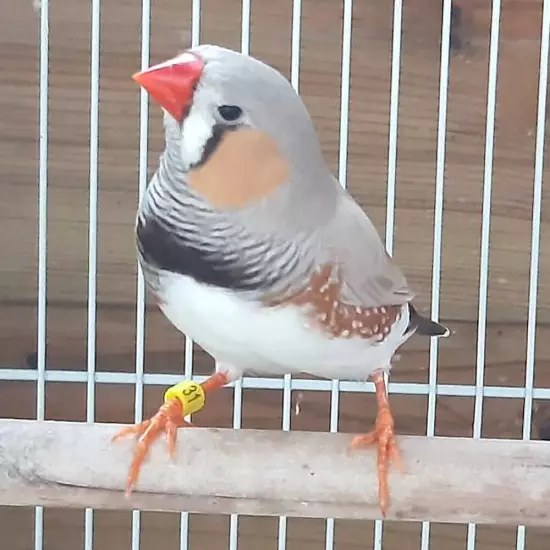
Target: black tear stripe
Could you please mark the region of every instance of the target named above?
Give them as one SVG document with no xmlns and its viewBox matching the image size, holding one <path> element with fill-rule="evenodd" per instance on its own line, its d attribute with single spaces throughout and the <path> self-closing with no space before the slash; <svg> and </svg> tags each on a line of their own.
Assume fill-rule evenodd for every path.
<svg viewBox="0 0 550 550">
<path fill-rule="evenodd" d="M 173 273 L 188 276 L 200 283 L 236 291 L 253 291 L 268 287 L 272 281 L 263 280 L 256 269 L 249 269 L 238 265 L 236 261 L 224 259 L 220 254 L 215 254 L 201 249 L 199 245 L 174 234 L 155 219 L 149 219 L 145 222 L 139 219 L 136 230 L 138 248 L 144 261 L 159 269 Z"/>
<path fill-rule="evenodd" d="M 235 125 L 215 124 L 212 128 L 212 134 L 206 142 L 203 152 L 199 161 L 191 165 L 190 164 L 190 169 L 197 169 L 204 165 L 211 157 L 216 150 L 225 135 L 230 132 L 239 129 L 242 125 Z"/>
</svg>

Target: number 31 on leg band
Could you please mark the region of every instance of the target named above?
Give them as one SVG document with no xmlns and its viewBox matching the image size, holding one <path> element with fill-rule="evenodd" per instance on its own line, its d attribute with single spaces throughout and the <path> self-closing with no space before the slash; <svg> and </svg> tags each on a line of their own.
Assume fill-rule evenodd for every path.
<svg viewBox="0 0 550 550">
<path fill-rule="evenodd" d="M 164 396 L 165 403 L 166 402 L 173 399 L 178 399 L 182 405 L 184 417 L 186 415 L 195 413 L 203 408 L 205 403 L 205 392 L 201 385 L 193 381 L 185 380 L 167 389 Z"/>
</svg>

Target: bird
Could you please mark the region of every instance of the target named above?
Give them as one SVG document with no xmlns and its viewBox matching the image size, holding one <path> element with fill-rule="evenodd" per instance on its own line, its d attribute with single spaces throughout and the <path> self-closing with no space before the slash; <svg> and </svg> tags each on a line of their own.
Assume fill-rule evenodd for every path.
<svg viewBox="0 0 550 550">
<path fill-rule="evenodd" d="M 201 384 L 186 380 L 168 389 L 156 414 L 140 423 L 121 428 L 111 440 L 134 436 L 137 440 L 126 484 L 127 495 L 134 489 L 151 446 L 161 434 L 166 436 L 170 455 L 175 452 L 177 429 L 194 426 L 183 418 L 203 408 L 207 394 L 245 376 L 305 374 L 320 378 L 374 383 L 378 411 L 372 431 L 352 438 L 350 449 L 377 446 L 378 505 L 384 518 L 389 508 L 389 467 L 392 462 L 403 471 L 385 379 L 397 349 L 414 334 L 446 338 L 449 328 L 419 313 L 412 302 L 415 296 L 399 266 L 387 251 L 371 219 L 331 172 L 324 158 L 315 126 L 301 97 L 279 70 L 255 57 L 214 44 L 203 44 L 183 50 L 172 58 L 135 73 L 132 78 L 163 111 L 165 149 L 140 201 L 135 224 L 137 256 L 147 287 L 170 323 L 215 359 L 214 373 Z"/>
</svg>

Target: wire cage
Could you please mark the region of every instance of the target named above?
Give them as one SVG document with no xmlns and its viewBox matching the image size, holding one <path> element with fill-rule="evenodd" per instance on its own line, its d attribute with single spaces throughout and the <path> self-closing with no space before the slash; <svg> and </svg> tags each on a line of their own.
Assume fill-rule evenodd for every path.
<svg viewBox="0 0 550 550">
<path fill-rule="evenodd" d="M 215 43 L 254 55 L 281 70 L 301 94 L 315 122 L 329 166 L 372 218 L 418 294 L 417 308 L 448 323 L 453 335 L 442 342 L 414 338 L 398 352 L 388 387 L 399 434 L 545 440 L 550 435 L 550 390 L 544 332 L 550 316 L 549 254 L 545 254 L 543 185 L 550 8 L 550 0 L 436 1 L 316 0 L 194 0 L 42 1 L 33 4 L 13 0 L 0 23 L 2 65 L 0 142 L 2 185 L 1 277 L 0 418 L 129 423 L 155 413 L 165 388 L 183 377 L 205 378 L 213 368 L 213 361 L 192 342 L 181 337 L 146 296 L 143 279 L 136 266 L 133 232 L 136 207 L 164 145 L 160 112 L 131 81 L 130 75 L 193 44 Z M 1 535 L 9 550 L 37 550 L 115 547 L 148 550 L 154 548 L 291 548 L 458 549 L 546 549 L 548 532 L 542 528 L 357 521 L 139 512 L 1 507 Z M 195 420 L 201 426 L 344 432 L 369 430 L 376 408 L 372 385 L 288 376 L 277 378 L 246 378 L 212 397 Z"/>
</svg>

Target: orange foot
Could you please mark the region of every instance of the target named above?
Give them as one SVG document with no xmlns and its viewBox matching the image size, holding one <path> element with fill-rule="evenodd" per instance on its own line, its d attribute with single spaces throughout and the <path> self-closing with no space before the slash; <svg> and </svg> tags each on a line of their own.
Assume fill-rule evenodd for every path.
<svg viewBox="0 0 550 550">
<path fill-rule="evenodd" d="M 114 442 L 124 437 L 137 436 L 138 440 L 127 478 L 126 495 L 129 496 L 138 479 L 143 464 L 153 443 L 162 432 L 167 435 L 169 455 L 173 456 L 175 452 L 177 429 L 181 427 L 195 427 L 190 423 L 184 420 L 184 416 L 199 411 L 204 405 L 204 397 L 206 392 L 220 388 L 229 382 L 227 375 L 220 373 L 216 373 L 201 384 L 197 384 L 190 381 L 186 381 L 169 388 L 165 394 L 165 402 L 153 417 L 137 424 L 123 428 L 112 437 L 111 441 Z"/>
<path fill-rule="evenodd" d="M 390 500 L 388 481 L 389 467 L 390 462 L 394 462 L 400 471 L 404 473 L 404 467 L 397 444 L 395 440 L 394 427 L 394 420 L 389 405 L 384 379 L 382 374 L 377 374 L 372 376 L 375 384 L 378 404 L 378 410 L 375 427 L 372 431 L 367 434 L 357 436 L 352 440 L 351 447 L 353 449 L 361 448 L 375 444 L 378 445 L 377 467 L 378 477 L 378 491 L 379 503 L 382 514 L 385 518 Z"/>
</svg>

